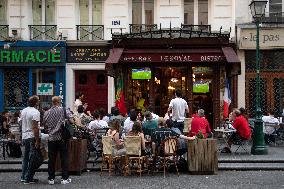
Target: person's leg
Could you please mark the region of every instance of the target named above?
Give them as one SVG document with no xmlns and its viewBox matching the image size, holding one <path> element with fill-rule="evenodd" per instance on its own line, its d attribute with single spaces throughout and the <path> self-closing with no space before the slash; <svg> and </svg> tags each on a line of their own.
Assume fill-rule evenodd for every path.
<svg viewBox="0 0 284 189">
<path fill-rule="evenodd" d="M 27 142 L 29 146 L 30 151 L 29 149 L 28 162 L 27 171 L 26 175 L 25 180 L 29 182 L 32 181 L 35 173 L 35 171 L 31 163 L 32 159 L 33 158 L 34 158 L 36 148 L 35 150 L 35 139 L 33 138 L 29 138 L 31 139 L 27 139 Z"/>
<path fill-rule="evenodd" d="M 60 145 L 55 141 L 49 141 L 48 144 L 48 159 L 49 157 L 48 162 L 48 180 L 54 180 L 55 178 L 55 166 L 58 148 L 57 146 Z"/>
<path fill-rule="evenodd" d="M 29 150 L 30 152 L 29 144 L 27 140 L 28 139 L 24 139 L 23 141 L 24 147 L 24 154 L 22 162 L 22 170 L 21 181 L 24 181 L 25 179 L 25 178 L 27 171 L 29 156 Z"/>
<path fill-rule="evenodd" d="M 62 178 L 63 180 L 67 180 L 69 178 L 68 167 L 69 166 L 68 159 L 68 142 L 64 141 L 60 141 L 60 146 L 59 144 L 60 148 L 59 147 L 60 155 L 61 162 L 62 174 Z"/>
</svg>

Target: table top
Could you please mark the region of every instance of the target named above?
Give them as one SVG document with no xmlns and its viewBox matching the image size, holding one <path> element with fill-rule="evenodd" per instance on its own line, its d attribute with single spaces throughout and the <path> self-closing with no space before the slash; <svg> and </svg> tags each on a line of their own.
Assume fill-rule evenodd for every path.
<svg viewBox="0 0 284 189">
<path fill-rule="evenodd" d="M 224 129 L 220 128 L 218 129 L 214 129 L 214 131 L 219 132 L 227 133 L 236 132 L 236 130 L 234 129 Z"/>
</svg>

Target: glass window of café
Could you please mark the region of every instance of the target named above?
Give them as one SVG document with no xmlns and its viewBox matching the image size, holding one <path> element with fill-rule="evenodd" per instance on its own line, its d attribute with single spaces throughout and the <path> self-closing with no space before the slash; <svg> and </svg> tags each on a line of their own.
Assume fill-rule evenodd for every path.
<svg viewBox="0 0 284 189">
<path fill-rule="evenodd" d="M 188 103 L 188 96 L 189 78 L 192 78 L 192 85 L 193 101 L 190 105 L 194 111 L 199 108 L 203 108 L 208 115 L 209 119 L 211 119 L 210 115 L 212 115 L 213 108 L 212 93 L 213 69 L 209 67 L 191 67 L 193 76 L 189 77 L 189 72 L 188 67 L 179 66 L 181 67 L 155 67 L 153 71 L 148 67 L 129 68 L 128 71 L 127 85 L 128 103 L 130 107 L 142 112 L 146 110 L 149 105 L 150 94 L 154 95 L 152 98 L 154 102 L 154 110 L 157 115 L 164 116 L 167 112 L 168 106 L 171 100 L 176 97 L 174 93 L 176 89 L 180 89 L 182 92 L 182 96 Z M 153 85 L 153 93 L 150 93 L 150 82 L 154 82 Z"/>
<path fill-rule="evenodd" d="M 132 24 L 144 24 L 149 25 L 154 24 L 154 0 L 132 0 Z"/>
</svg>

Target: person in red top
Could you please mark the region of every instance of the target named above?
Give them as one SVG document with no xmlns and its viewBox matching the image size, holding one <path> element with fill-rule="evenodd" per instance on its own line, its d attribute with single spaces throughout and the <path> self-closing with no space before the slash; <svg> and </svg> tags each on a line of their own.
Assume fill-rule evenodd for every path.
<svg viewBox="0 0 284 189">
<path fill-rule="evenodd" d="M 205 117 L 204 115 L 204 111 L 203 109 L 199 109 L 196 116 L 192 119 L 190 135 L 192 137 L 197 135 L 199 131 L 201 131 L 204 137 L 204 138 L 208 138 L 212 137 L 212 133 L 210 127 L 210 125 L 208 121 Z"/>
<path fill-rule="evenodd" d="M 220 152 L 225 153 L 231 153 L 231 151 L 230 149 L 232 144 L 240 140 L 249 140 L 251 137 L 251 130 L 248 123 L 247 119 L 242 115 L 240 110 L 238 109 L 234 109 L 232 113 L 233 122 L 233 126 L 236 130 L 236 132 L 232 134 L 228 141 L 229 148 L 227 147 L 226 147 Z"/>
</svg>

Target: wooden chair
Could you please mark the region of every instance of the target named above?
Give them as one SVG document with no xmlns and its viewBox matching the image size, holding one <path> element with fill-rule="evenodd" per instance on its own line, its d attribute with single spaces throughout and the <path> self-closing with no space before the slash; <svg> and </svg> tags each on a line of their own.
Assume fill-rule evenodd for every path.
<svg viewBox="0 0 284 189">
<path fill-rule="evenodd" d="M 109 172 L 109 177 L 114 169 L 115 168 L 113 168 L 118 160 L 120 160 L 121 157 L 119 156 L 113 156 L 112 153 L 112 140 L 110 136 L 102 136 L 102 143 L 103 149 L 102 156 L 101 171 L 101 175 L 104 170 L 110 171 Z M 104 168 L 105 164 L 108 167 Z"/>
<path fill-rule="evenodd" d="M 146 157 L 141 155 L 141 137 L 139 136 L 126 136 L 124 141 L 125 141 L 126 154 L 125 163 L 125 175 L 126 175 L 130 174 L 132 170 L 130 169 L 132 168 L 131 165 L 137 164 L 137 168 L 136 172 L 140 174 L 141 177 L 142 170 L 143 172 L 142 167 L 146 160 Z"/>
<path fill-rule="evenodd" d="M 168 137 L 161 143 L 161 147 L 163 150 L 163 157 L 161 157 L 163 160 L 164 178 L 165 178 L 166 166 L 167 168 L 169 164 L 172 163 L 175 165 L 178 176 L 179 174 L 177 166 L 177 157 L 178 143 L 178 139 L 175 137 Z"/>
</svg>

